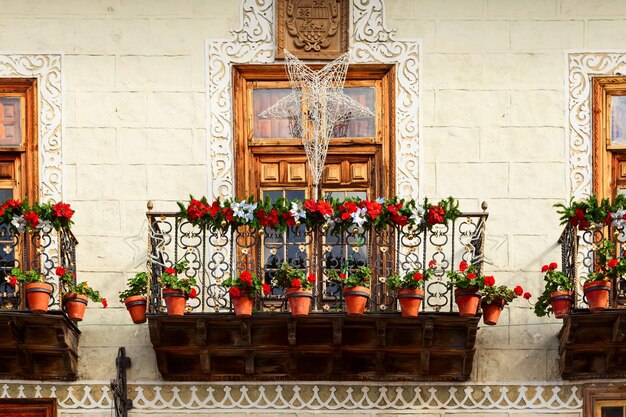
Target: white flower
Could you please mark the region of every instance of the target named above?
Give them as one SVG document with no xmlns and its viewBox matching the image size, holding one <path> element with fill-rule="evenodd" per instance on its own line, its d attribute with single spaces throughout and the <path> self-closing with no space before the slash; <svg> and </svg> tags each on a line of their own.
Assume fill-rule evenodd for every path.
<svg viewBox="0 0 626 417">
<path fill-rule="evenodd" d="M 13 220 L 11 222 L 18 232 L 19 233 L 23 233 L 25 230 L 26 222 L 23 217 L 24 216 L 14 216 Z"/>
<path fill-rule="evenodd" d="M 615 212 L 616 213 L 611 213 L 611 218 L 612 220 L 611 225 L 616 228 L 618 229 L 622 229 L 623 230 L 626 225 L 626 219 L 623 218 L 626 214 L 626 209 L 622 209 Z"/>
<path fill-rule="evenodd" d="M 245 203 L 244 201 L 238 202 L 236 202 L 232 204 L 231 209 L 233 210 L 233 214 L 236 218 L 237 217 L 245 218 L 244 208 Z"/>
<path fill-rule="evenodd" d="M 424 207 L 418 205 L 415 209 L 412 210 L 412 215 L 411 213 L 410 219 L 414 224 L 418 225 L 424 222 L 424 217 L 425 211 Z"/>
<path fill-rule="evenodd" d="M 367 212 L 367 208 L 356 208 L 358 209 L 354 212 L 350 214 L 353 220 L 353 223 L 358 225 L 360 228 L 366 220 L 365 216 Z"/>
<path fill-rule="evenodd" d="M 383 204 L 385 202 L 385 198 L 384 197 L 380 197 L 375 200 L 378 204 Z"/>
<path fill-rule="evenodd" d="M 49 233 L 52 229 L 52 225 L 51 221 L 48 220 L 42 221 L 40 218 L 37 227 L 37 228 L 42 230 L 47 233 L 48 231 Z"/>
<path fill-rule="evenodd" d="M 243 207 L 244 212 L 245 210 L 244 218 L 248 221 L 252 221 L 254 217 L 254 211 L 257 207 L 257 203 L 253 203 L 255 204 L 244 204 Z"/>
<path fill-rule="evenodd" d="M 296 202 L 291 203 L 292 207 L 290 211 L 290 212 L 295 221 L 299 221 L 297 220 L 302 219 L 306 218 L 306 213 L 303 208 L 301 204 Z"/>
</svg>

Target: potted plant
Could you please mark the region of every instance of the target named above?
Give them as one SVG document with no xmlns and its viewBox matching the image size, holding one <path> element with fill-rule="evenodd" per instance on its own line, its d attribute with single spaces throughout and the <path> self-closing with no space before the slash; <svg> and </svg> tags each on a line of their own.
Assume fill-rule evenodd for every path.
<svg viewBox="0 0 626 417">
<path fill-rule="evenodd" d="M 119 300 L 125 304 L 133 322 L 137 324 L 146 322 L 147 296 L 148 275 L 144 272 L 141 272 L 136 274 L 133 278 L 129 278 L 127 284 L 127 289 L 124 291 L 119 293 Z"/>
<path fill-rule="evenodd" d="M 612 286 L 612 282 L 616 282 L 620 278 L 626 273 L 626 258 L 615 259 L 616 245 L 608 239 L 604 239 L 597 244 L 595 263 L 594 266 L 594 272 L 589 274 L 583 287 L 586 302 L 589 306 L 590 311 L 594 312 L 603 310 L 608 307 L 610 293 Z"/>
<path fill-rule="evenodd" d="M 89 300 L 96 302 L 101 302 L 105 309 L 108 304 L 106 298 L 101 297 L 100 293 L 89 286 L 86 281 L 77 284 L 74 280 L 73 274 L 61 267 L 57 267 L 55 272 L 58 277 L 62 287 L 63 297 L 63 305 L 69 317 L 73 321 L 82 321 Z"/>
<path fill-rule="evenodd" d="M 310 308 L 312 296 L 312 287 L 316 281 L 316 277 L 312 273 L 305 277 L 304 270 L 295 268 L 286 262 L 283 262 L 280 267 L 275 273 L 274 279 L 276 284 L 284 289 L 290 309 L 293 316 L 304 316 L 308 315 Z"/>
<path fill-rule="evenodd" d="M 524 292 L 523 288 L 519 285 L 511 289 L 504 285 L 495 286 L 495 279 L 491 276 L 486 276 L 484 280 L 485 285 L 482 294 L 481 305 L 483 313 L 483 320 L 486 325 L 495 325 L 498 321 L 504 306 L 511 302 L 518 297 L 522 296 L 527 300 L 531 298 L 531 294 L 528 292 Z"/>
<path fill-rule="evenodd" d="M 271 288 L 267 283 L 262 283 L 260 279 L 254 274 L 247 270 L 243 270 L 236 278 L 231 277 L 223 281 L 221 285 L 227 288 L 231 299 L 236 316 L 241 317 L 251 317 L 254 298 L 257 294 L 263 292 L 269 295 Z"/>
<path fill-rule="evenodd" d="M 477 274 L 475 265 L 470 265 L 465 261 L 461 261 L 459 267 L 459 272 L 449 271 L 447 274 L 450 280 L 449 285 L 455 289 L 455 300 L 459 310 L 459 314 L 464 317 L 474 316 L 477 311 L 479 302 L 482 295 L 480 291 L 484 288 L 484 282 L 485 276 Z"/>
<path fill-rule="evenodd" d="M 397 292 L 397 296 L 400 303 L 402 317 L 417 317 L 424 297 L 424 290 L 425 282 L 433 276 L 437 264 L 435 261 L 431 261 L 428 268 L 422 274 L 419 269 L 411 270 L 402 276 L 395 274 L 388 277 L 386 283 L 391 290 Z"/>
<path fill-rule="evenodd" d="M 37 271 L 34 270 L 23 272 L 18 268 L 13 268 L 11 272 L 12 275 L 7 277 L 7 282 L 15 288 L 18 282 L 24 285 L 27 302 L 29 308 L 33 313 L 40 314 L 47 312 L 50 300 L 53 290 L 53 286 L 49 283 L 45 282 L 45 277 Z"/>
<path fill-rule="evenodd" d="M 173 267 L 168 267 L 164 269 L 159 279 L 162 286 L 162 296 L 166 304 L 168 315 L 173 316 L 180 316 L 184 315 L 186 302 L 187 298 L 195 298 L 195 290 L 191 287 L 196 285 L 195 277 L 180 277 L 177 275 L 184 272 L 188 264 L 184 261 L 175 264 Z"/>
<path fill-rule="evenodd" d="M 543 266 L 541 271 L 545 273 L 544 280 L 545 284 L 543 293 L 539 296 L 537 301 L 534 306 L 535 314 L 540 317 L 554 313 L 556 318 L 562 318 L 568 315 L 570 311 L 572 302 L 572 293 L 573 285 L 571 280 L 561 271 L 557 270 L 558 266 L 555 262 Z"/>
<path fill-rule="evenodd" d="M 330 280 L 342 286 L 343 286 L 343 293 L 349 315 L 359 315 L 363 314 L 365 307 L 370 296 L 370 284 L 372 276 L 372 272 L 370 268 L 366 266 L 361 266 L 355 271 L 350 273 L 347 269 L 340 273 L 337 273 L 336 270 L 327 270 L 327 274 Z"/>
</svg>

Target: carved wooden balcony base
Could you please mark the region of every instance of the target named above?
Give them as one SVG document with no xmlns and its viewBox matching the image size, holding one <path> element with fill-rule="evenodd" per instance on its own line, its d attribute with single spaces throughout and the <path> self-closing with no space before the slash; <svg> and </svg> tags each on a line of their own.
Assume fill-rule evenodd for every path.
<svg viewBox="0 0 626 417">
<path fill-rule="evenodd" d="M 626 309 L 611 309 L 593 313 L 588 310 L 576 310 L 567 317 L 559 334 L 560 343 L 559 348 L 561 376 L 565 379 L 572 380 L 610 378 L 626 378 Z"/>
<path fill-rule="evenodd" d="M 463 318 L 454 313 L 420 313 L 418 318 L 401 318 L 399 313 L 367 314 L 359 316 L 331 313 L 313 313 L 306 317 L 294 318 L 288 313 L 256 313 L 250 318 L 240 319 L 231 314 L 192 313 L 181 317 L 170 317 L 164 314 L 148 314 L 151 340 L 155 349 L 159 371 L 165 380 L 209 381 L 216 380 L 359 380 L 382 381 L 464 381 L 469 378 L 472 368 L 479 317 Z"/>
<path fill-rule="evenodd" d="M 77 379 L 78 347 L 80 332 L 74 323 L 59 311 L 37 314 L 25 311 L 7 311 L 0 311 L 0 379 L 25 379 L 69 381 Z"/>
</svg>

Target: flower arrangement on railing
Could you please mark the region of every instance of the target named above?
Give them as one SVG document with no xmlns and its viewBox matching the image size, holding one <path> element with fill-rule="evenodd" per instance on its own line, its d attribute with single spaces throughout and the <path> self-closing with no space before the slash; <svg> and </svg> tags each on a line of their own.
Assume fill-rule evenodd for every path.
<svg viewBox="0 0 626 417">
<path fill-rule="evenodd" d="M 32 232 L 38 230 L 53 230 L 69 229 L 73 223 L 71 219 L 74 213 L 69 204 L 60 202 L 55 204 L 49 203 L 39 203 L 29 204 L 28 201 L 22 201 L 10 199 L 0 205 L 0 222 L 9 225 L 14 232 L 22 233 L 26 231 Z"/>
<path fill-rule="evenodd" d="M 396 292 L 401 308 L 401 313 L 403 317 L 417 317 L 424 297 L 424 291 L 425 283 L 434 276 L 437 266 L 436 260 L 430 260 L 428 269 L 425 269 L 423 275 L 420 270 L 412 270 L 401 276 L 396 274 L 390 275 L 385 281 L 391 290 Z"/>
<path fill-rule="evenodd" d="M 246 225 L 255 229 L 267 227 L 283 232 L 289 227 L 304 224 L 310 228 L 320 226 L 334 234 L 342 233 L 348 230 L 352 232 L 373 227 L 380 230 L 390 226 L 409 226 L 417 230 L 431 229 L 435 224 L 444 224 L 457 218 L 460 214 L 457 201 L 451 197 L 432 205 L 426 198 L 421 205 L 414 200 L 405 200 L 395 197 L 390 199 L 362 200 L 358 198 L 349 198 L 343 201 L 335 199 L 325 200 L 289 200 L 282 198 L 272 202 L 268 198 L 260 202 L 250 198 L 240 201 L 229 200 L 208 202 L 206 198 L 198 199 L 191 197 L 187 204 L 179 202 L 180 216 L 197 225 L 208 228 L 225 230 L 231 227 Z"/>
<path fill-rule="evenodd" d="M 230 277 L 221 283 L 223 287 L 228 288 L 228 292 L 230 296 L 236 316 L 243 317 L 249 317 L 252 313 L 253 303 L 255 296 L 263 294 L 270 294 L 271 288 L 267 283 L 263 283 L 256 275 L 247 270 L 243 270 L 237 277 Z"/>
<path fill-rule="evenodd" d="M 592 195 L 583 200 L 579 201 L 570 200 L 568 205 L 561 203 L 554 205 L 558 208 L 557 213 L 560 214 L 561 225 L 569 224 L 575 227 L 579 230 L 584 230 L 593 225 L 603 225 L 622 226 L 626 225 L 626 196 L 619 194 L 612 202 L 607 198 L 600 200 L 594 195 Z"/>
<path fill-rule="evenodd" d="M 524 291 L 522 287 L 518 285 L 512 290 L 503 285 L 499 286 L 495 286 L 495 278 L 492 276 L 487 276 L 477 273 L 475 264 L 469 264 L 465 261 L 461 261 L 459 265 L 459 272 L 450 271 L 446 274 L 450 280 L 449 286 L 454 289 L 456 301 L 460 315 L 464 317 L 470 317 L 475 315 L 478 309 L 478 305 L 481 304 L 483 311 L 483 321 L 488 325 L 495 325 L 505 305 L 509 303 L 518 297 L 522 296 L 529 301 L 531 294 Z"/>
<path fill-rule="evenodd" d="M 616 258 L 617 250 L 616 244 L 606 238 L 597 243 L 596 242 L 594 271 L 587 276 L 583 288 L 586 300 L 592 312 L 604 310 L 608 307 L 610 293 L 612 287 L 612 283 L 623 277 L 626 272 L 626 258 L 622 257 Z"/>
</svg>

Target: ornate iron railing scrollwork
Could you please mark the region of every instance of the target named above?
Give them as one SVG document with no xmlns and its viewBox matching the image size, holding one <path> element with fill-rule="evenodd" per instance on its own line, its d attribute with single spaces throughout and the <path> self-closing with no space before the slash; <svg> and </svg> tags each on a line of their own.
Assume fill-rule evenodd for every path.
<svg viewBox="0 0 626 417">
<path fill-rule="evenodd" d="M 477 264 L 478 270 L 482 270 L 487 212 L 465 213 L 447 225 L 436 225 L 430 230 L 413 230 L 406 227 L 390 227 L 383 230 L 352 228 L 333 235 L 324 227 L 308 229 L 303 225 L 296 225 L 281 233 L 269 228 L 257 230 L 244 226 L 226 230 L 194 226 L 174 213 L 161 213 L 149 211 L 147 215 L 150 226 L 148 270 L 150 275 L 150 313 L 164 312 L 158 280 L 164 268 L 184 260 L 189 262 L 188 274 L 193 275 L 197 282 L 198 299 L 188 301 L 188 312 L 227 312 L 232 310 L 228 293 L 220 284 L 229 277 L 246 269 L 257 274 L 270 286 L 276 270 L 283 261 L 315 274 L 317 279 L 313 292 L 313 311 L 340 311 L 344 308 L 341 287 L 327 279 L 327 270 L 332 269 L 338 272 L 355 270 L 361 266 L 368 266 L 373 270 L 372 291 L 368 311 L 385 312 L 398 310 L 397 296 L 387 287 L 386 277 L 394 273 L 400 274 L 427 268 L 430 261 L 435 260 L 438 266 L 435 279 L 426 283 L 423 311 L 453 311 L 453 291 L 448 287 L 446 273 L 456 267 L 462 259 Z M 256 300 L 256 310 L 271 312 L 287 311 L 287 304 L 282 288 L 272 287 L 270 294 Z"/>
</svg>

